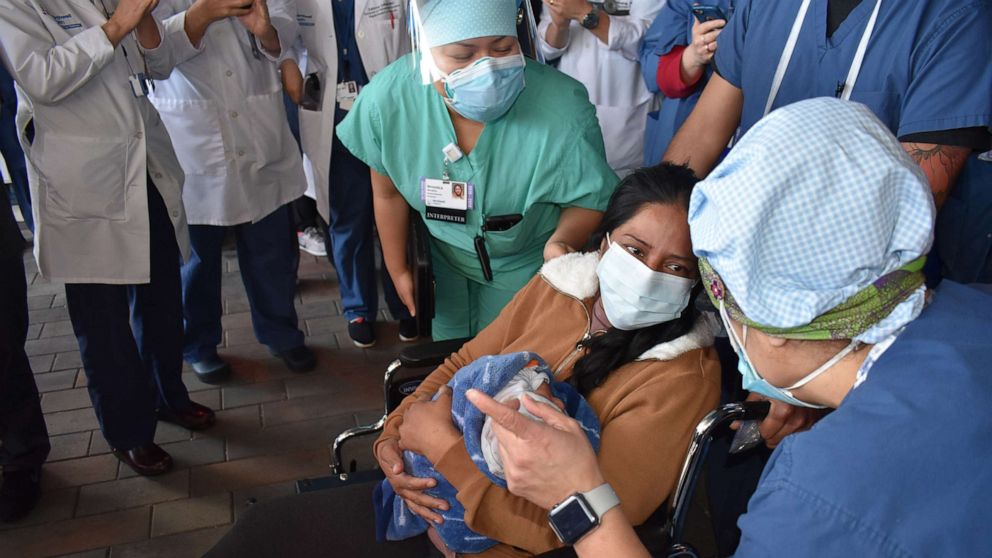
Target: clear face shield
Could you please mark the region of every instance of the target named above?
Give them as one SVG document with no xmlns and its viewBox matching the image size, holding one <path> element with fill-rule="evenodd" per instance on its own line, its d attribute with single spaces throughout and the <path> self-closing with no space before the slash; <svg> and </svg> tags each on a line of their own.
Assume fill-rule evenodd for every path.
<svg viewBox="0 0 992 558">
<path fill-rule="evenodd" d="M 415 55 L 413 59 L 415 64 L 419 64 L 422 83 L 426 85 L 442 79 L 445 75 L 438 66 L 431 52 L 430 42 L 424 29 L 422 14 L 424 6 L 433 0 L 410 0 L 408 26 L 411 38 L 411 44 Z M 543 64 L 545 59 L 538 46 L 537 20 L 531 2 L 527 0 L 517 0 L 518 5 L 517 18 L 518 37 L 522 54 Z M 519 32 L 522 25 L 523 31 Z"/>
</svg>

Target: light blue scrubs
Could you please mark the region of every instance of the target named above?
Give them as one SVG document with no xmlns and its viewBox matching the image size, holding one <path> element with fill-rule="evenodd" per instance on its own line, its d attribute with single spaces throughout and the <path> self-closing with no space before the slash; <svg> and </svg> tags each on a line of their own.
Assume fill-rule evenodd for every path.
<svg viewBox="0 0 992 558">
<path fill-rule="evenodd" d="M 927 1 L 883 0 L 851 100 L 865 104 L 900 138 L 916 133 L 992 126 L 992 0 L 935 0 Z M 733 18 L 719 37 L 715 63 L 721 76 L 745 93 L 739 133 L 746 133 L 763 115 L 773 77 L 802 0 L 744 0 L 736 3 Z M 772 109 L 813 97 L 836 95 L 838 84 L 844 81 L 876 0 L 862 0 L 828 39 L 826 30 L 828 0 L 812 0 L 793 55 Z M 955 197 L 971 214 L 967 225 L 938 227 L 937 254 L 944 262 L 944 276 L 964 283 L 978 280 L 975 270 L 990 265 L 992 238 L 986 237 L 992 229 L 992 186 L 989 165 L 972 156 L 955 186 Z M 991 243 L 983 246 L 979 241 L 983 236 Z M 955 254 L 944 254 L 952 246 Z"/>
<path fill-rule="evenodd" d="M 742 537 L 735 558 L 786 556 L 792 558 L 847 557 L 900 558 L 992 556 L 992 540 L 987 533 L 992 517 L 992 410 L 992 375 L 987 364 L 992 360 L 992 338 L 988 326 L 992 308 L 992 290 L 945 281 L 937 288 L 933 303 L 903 331 L 867 372 L 866 381 L 848 393 L 838 408 L 808 431 L 788 436 L 776 449 L 740 523 Z"/>
<path fill-rule="evenodd" d="M 640 65 L 643 78 L 648 89 L 654 93 L 660 93 L 657 81 L 657 69 L 660 58 L 677 46 L 685 46 L 692 43 L 692 27 L 696 20 L 690 9 L 699 0 L 670 0 L 662 9 L 646 33 L 640 48 Z M 659 111 L 649 112 L 646 129 L 644 163 L 649 166 L 658 164 L 676 132 L 694 108 L 712 72 L 712 66 L 707 66 L 694 93 L 687 97 L 679 99 L 663 98 Z M 718 0 L 706 4 L 720 7 L 728 15 L 733 2 L 726 0 Z"/>
</svg>

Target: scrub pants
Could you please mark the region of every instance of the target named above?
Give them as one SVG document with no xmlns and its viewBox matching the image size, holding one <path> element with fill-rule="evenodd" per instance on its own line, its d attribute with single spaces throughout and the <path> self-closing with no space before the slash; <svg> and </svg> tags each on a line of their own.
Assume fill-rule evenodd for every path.
<svg viewBox="0 0 992 558">
<path fill-rule="evenodd" d="M 304 335 L 298 328 L 297 314 L 294 306 L 299 252 L 289 203 L 259 221 L 233 226 L 237 239 L 238 260 L 250 307 L 253 327 L 257 340 L 277 353 L 304 345 Z M 198 362 L 214 356 L 222 337 L 222 309 L 221 287 L 223 242 L 229 226 L 189 225 L 192 254 L 182 269 L 183 308 L 185 319 L 185 344 L 183 355 L 188 362 Z"/>
<path fill-rule="evenodd" d="M 330 256 L 337 273 L 345 318 L 349 321 L 359 317 L 374 323 L 378 309 L 378 296 L 375 251 L 374 219 L 370 171 L 368 166 L 354 156 L 335 136 L 333 140 L 329 182 L 330 190 L 330 222 L 327 229 L 327 244 L 331 247 Z M 382 280 L 385 300 L 394 319 L 405 319 L 411 316 L 400 300 L 388 274 L 383 265 Z"/>
<path fill-rule="evenodd" d="M 180 252 L 164 202 L 149 178 L 148 185 L 148 203 L 150 227 L 150 283 L 133 285 L 87 284 L 67 284 L 65 288 L 70 319 L 80 348 L 83 366 L 87 376 L 89 393 L 105 439 L 114 449 L 127 450 L 153 442 L 156 425 L 156 408 L 165 406 L 177 412 L 189 411 L 191 404 L 187 390 L 182 381 L 182 334 L 181 291 L 179 271 Z"/>
<path fill-rule="evenodd" d="M 467 337 L 473 337 L 492 322 L 512 299 L 517 291 L 497 288 L 488 283 L 480 283 L 465 277 L 453 269 L 435 252 L 432 262 L 435 284 L 435 314 L 432 324 L 432 337 L 435 341 Z M 520 286 L 527 284 L 525 279 Z"/>
<path fill-rule="evenodd" d="M 46 425 L 40 405 L 40 400 L 33 374 L 24 347 L 28 326 L 27 290 L 22 254 L 0 259 L 0 354 L 0 469 L 8 471 L 39 468 L 49 455 L 50 447 Z"/>
</svg>

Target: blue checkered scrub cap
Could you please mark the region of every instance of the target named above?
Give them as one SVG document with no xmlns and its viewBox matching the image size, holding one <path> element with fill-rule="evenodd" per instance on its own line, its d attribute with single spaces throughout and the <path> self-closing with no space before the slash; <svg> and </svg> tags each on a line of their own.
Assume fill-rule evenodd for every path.
<svg viewBox="0 0 992 558">
<path fill-rule="evenodd" d="M 749 320 L 772 327 L 788 328 L 806 325 L 882 277 L 927 253 L 932 243 L 935 208 L 926 177 L 891 133 L 864 105 L 832 98 L 818 98 L 789 105 L 772 112 L 751 129 L 713 172 L 696 186 L 690 201 L 689 220 L 695 255 L 708 261 Z M 879 342 L 912 321 L 922 311 L 925 288 L 921 286 L 884 318 L 855 338 L 866 343 Z"/>
<path fill-rule="evenodd" d="M 421 0 L 419 11 L 425 46 L 434 47 L 475 38 L 493 36 L 516 36 L 516 18 L 518 4 L 517 0 L 429 0 L 425 2 Z"/>
</svg>

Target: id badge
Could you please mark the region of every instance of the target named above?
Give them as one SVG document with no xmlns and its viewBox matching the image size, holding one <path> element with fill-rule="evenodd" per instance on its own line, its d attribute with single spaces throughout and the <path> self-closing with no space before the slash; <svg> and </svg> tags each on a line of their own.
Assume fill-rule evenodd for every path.
<svg viewBox="0 0 992 558">
<path fill-rule="evenodd" d="M 474 188 L 471 183 L 447 180 L 423 178 L 421 182 L 421 196 L 426 206 L 425 217 L 428 219 L 463 224 L 467 222 L 467 210 L 473 208 Z"/>
<path fill-rule="evenodd" d="M 148 86 L 146 76 L 142 73 L 129 75 L 128 81 L 133 95 L 137 98 L 145 97 L 148 93 Z"/>
<path fill-rule="evenodd" d="M 337 84 L 337 95 L 336 99 L 340 108 L 345 111 L 349 111 L 352 107 L 356 98 L 357 98 L 359 91 L 358 84 L 354 81 L 348 81 Z"/>
</svg>

